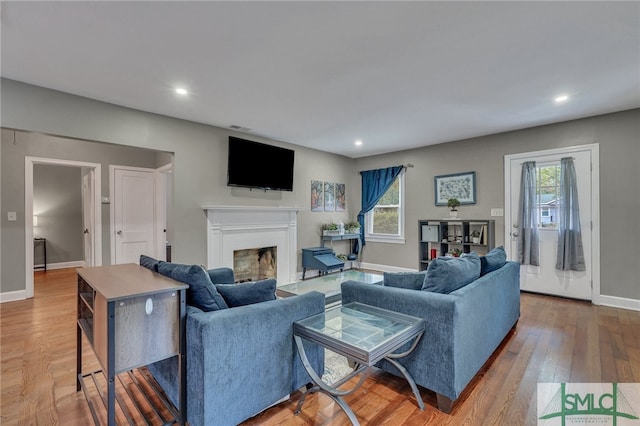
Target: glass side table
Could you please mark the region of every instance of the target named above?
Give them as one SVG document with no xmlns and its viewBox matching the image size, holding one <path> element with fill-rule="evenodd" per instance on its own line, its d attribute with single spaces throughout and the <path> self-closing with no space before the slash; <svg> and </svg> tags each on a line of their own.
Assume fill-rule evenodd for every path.
<svg viewBox="0 0 640 426">
<path fill-rule="evenodd" d="M 304 366 L 314 382 L 314 386 L 306 390 L 299 401 L 295 413 L 299 414 L 307 395 L 317 392 L 325 393 L 335 401 L 344 411 L 353 425 L 359 425 L 357 418 L 343 397 L 356 391 L 363 383 L 371 366 L 383 359 L 393 364 L 405 378 L 411 387 L 420 409 L 424 411 L 424 405 L 418 389 L 411 375 L 397 360 L 411 353 L 415 348 L 425 329 L 425 321 L 419 318 L 359 303 L 353 302 L 295 322 L 293 332 L 297 348 Z M 312 368 L 305 351 L 302 339 L 318 344 L 342 356 L 355 363 L 354 371 L 333 385 L 323 382 L 320 376 Z M 340 386 L 360 374 L 359 382 L 351 390 L 338 390 Z M 413 340 L 408 350 L 400 353 L 395 353 L 399 348 Z"/>
</svg>

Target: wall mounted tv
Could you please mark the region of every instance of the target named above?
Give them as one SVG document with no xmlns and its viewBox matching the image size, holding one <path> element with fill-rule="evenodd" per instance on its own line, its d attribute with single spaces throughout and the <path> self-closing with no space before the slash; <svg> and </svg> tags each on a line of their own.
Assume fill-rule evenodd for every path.
<svg viewBox="0 0 640 426">
<path fill-rule="evenodd" d="M 228 144 L 228 163 L 227 186 L 233 186 L 255 188 L 266 190 L 293 191 L 294 151 L 289 149 L 274 146 L 230 136 Z"/>
</svg>

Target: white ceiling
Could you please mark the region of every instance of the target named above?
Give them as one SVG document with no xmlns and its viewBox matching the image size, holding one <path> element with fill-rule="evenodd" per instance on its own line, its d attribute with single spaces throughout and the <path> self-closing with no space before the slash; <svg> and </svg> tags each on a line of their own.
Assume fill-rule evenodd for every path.
<svg viewBox="0 0 640 426">
<path fill-rule="evenodd" d="M 1 2 L 1 72 L 4 77 L 133 108 L 222 127 L 238 125 L 252 129 L 249 133 L 352 157 L 359 157 L 640 107 L 640 2 L 264 2 Z M 562 93 L 572 96 L 566 103 L 554 104 L 553 98 Z M 172 90 L 178 85 L 186 87 L 191 94 L 181 97 Z M 361 147 L 353 146 L 356 139 L 364 141 Z"/>
</svg>

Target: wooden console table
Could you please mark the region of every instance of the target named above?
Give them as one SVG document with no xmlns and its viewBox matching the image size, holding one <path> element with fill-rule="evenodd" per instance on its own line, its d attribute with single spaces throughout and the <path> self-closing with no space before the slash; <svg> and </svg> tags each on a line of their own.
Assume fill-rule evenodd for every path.
<svg viewBox="0 0 640 426">
<path fill-rule="evenodd" d="M 82 332 L 84 332 L 95 353 L 107 382 L 106 400 L 102 397 L 107 413 L 107 422 L 109 426 L 115 425 L 115 414 L 116 396 L 115 379 L 117 374 L 178 355 L 179 399 L 175 421 L 185 425 L 186 409 L 186 368 L 185 359 L 186 339 L 185 332 L 186 304 L 185 293 L 188 286 L 160 275 L 135 264 L 118 265 L 78 269 L 77 370 L 77 391 L 84 390 L 95 423 L 99 424 L 97 413 L 91 402 L 83 380 L 88 377 L 95 378 L 96 372 L 82 375 Z"/>
</svg>

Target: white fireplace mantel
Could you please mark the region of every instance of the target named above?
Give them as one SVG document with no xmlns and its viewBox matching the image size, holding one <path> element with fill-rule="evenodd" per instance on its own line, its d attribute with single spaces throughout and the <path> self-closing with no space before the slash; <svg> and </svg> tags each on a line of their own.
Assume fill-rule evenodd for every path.
<svg viewBox="0 0 640 426">
<path fill-rule="evenodd" d="M 240 250 L 273 246 L 277 246 L 277 281 L 279 286 L 295 281 L 297 265 L 297 213 L 303 209 L 295 207 L 263 206 L 213 206 L 202 206 L 207 214 L 207 265 L 208 269 L 222 267 L 233 267 L 233 251 Z"/>
</svg>

